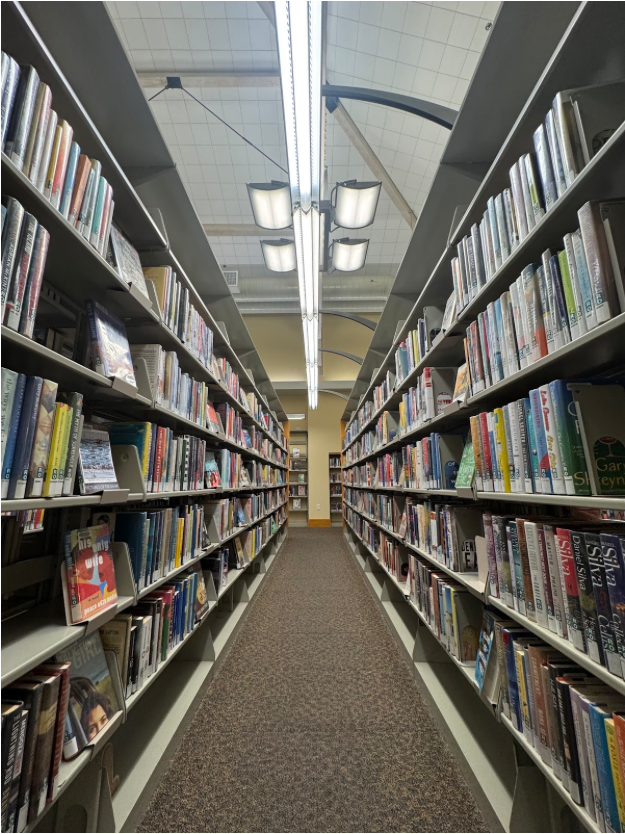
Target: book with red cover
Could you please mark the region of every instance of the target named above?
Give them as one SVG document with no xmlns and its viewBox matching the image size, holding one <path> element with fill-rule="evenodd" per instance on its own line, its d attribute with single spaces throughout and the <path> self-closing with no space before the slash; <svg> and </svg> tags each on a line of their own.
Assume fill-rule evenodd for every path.
<svg viewBox="0 0 625 834">
<path fill-rule="evenodd" d="M 116 586 L 115 571 L 108 525 L 102 524 L 97 526 L 68 531 L 65 535 L 65 561 L 69 603 L 68 620 L 72 623 L 81 622 L 101 612 L 116 603 L 118 598 Z"/>
</svg>

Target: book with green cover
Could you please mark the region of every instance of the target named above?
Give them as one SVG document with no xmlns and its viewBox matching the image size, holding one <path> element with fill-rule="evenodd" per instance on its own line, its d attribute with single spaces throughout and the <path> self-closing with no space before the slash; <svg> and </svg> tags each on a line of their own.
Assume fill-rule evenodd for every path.
<svg viewBox="0 0 625 834">
<path fill-rule="evenodd" d="M 456 489 L 462 488 L 471 489 L 473 485 L 473 481 L 475 476 L 475 464 L 473 450 L 472 440 L 469 436 L 465 444 L 456 479 L 455 485 Z"/>
</svg>

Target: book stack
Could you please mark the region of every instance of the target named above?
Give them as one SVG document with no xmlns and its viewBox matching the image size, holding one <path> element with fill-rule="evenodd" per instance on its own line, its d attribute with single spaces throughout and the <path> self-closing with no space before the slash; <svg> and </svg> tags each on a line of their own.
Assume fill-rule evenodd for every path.
<svg viewBox="0 0 625 834">
<path fill-rule="evenodd" d="M 103 175 L 101 163 L 81 153 L 80 145 L 74 140 L 72 126 L 52 109 L 52 94 L 49 86 L 40 80 L 36 69 L 29 65 L 18 65 L 13 58 L 2 52 L 2 100 L 7 106 L 3 112 L 2 135 L 2 150 L 11 161 L 101 256 L 105 256 L 114 209 L 113 189 Z"/>
<path fill-rule="evenodd" d="M 174 570 L 199 556 L 210 543 L 204 518 L 204 505 L 196 503 L 145 511 L 139 511 L 108 513 L 109 523 L 113 528 L 114 541 L 127 543 L 134 578 L 137 591 L 141 591 Z"/>
<path fill-rule="evenodd" d="M 158 302 L 161 320 L 178 338 L 185 346 L 189 352 L 207 368 L 211 369 L 213 361 L 213 333 L 191 301 L 189 289 L 183 286 L 170 266 L 143 267 L 144 280 L 152 282 Z"/>
<path fill-rule="evenodd" d="M 472 226 L 470 235 L 465 236 L 458 245 L 458 255 L 452 261 L 452 277 L 458 313 L 465 308 L 493 276 L 572 184 L 592 158 L 609 139 L 624 117 L 623 106 L 625 83 L 621 81 L 611 84 L 566 91 L 557 94 L 543 124 L 539 125 L 534 134 L 534 151 L 523 155 L 510 169 L 510 187 L 488 199 L 482 222 Z"/>
<path fill-rule="evenodd" d="M 13 197 L 8 197 L 2 205 L 2 323 L 11 329 L 29 338 L 33 337 L 36 317 L 49 245 L 49 234 L 33 215 L 25 211 L 22 205 Z"/>
<path fill-rule="evenodd" d="M 625 405 L 625 390 L 621 385 L 578 383 L 556 380 L 529 392 L 529 396 L 489 412 L 484 412 L 470 418 L 471 434 L 477 489 L 487 492 L 507 492 L 570 495 L 625 495 L 625 464 L 622 416 Z"/>
<path fill-rule="evenodd" d="M 57 383 L 37 376 L 27 376 L 2 367 L 2 498 L 16 498 L 69 495 L 73 494 L 77 463 L 83 398 L 81 393 L 59 393 Z"/>
<path fill-rule="evenodd" d="M 177 435 L 172 429 L 147 422 L 120 422 L 107 424 L 111 445 L 131 445 L 136 447 L 141 467 L 146 491 L 152 493 L 191 490 L 202 489 L 204 478 L 204 466 L 207 442 L 191 435 Z"/>
<path fill-rule="evenodd" d="M 433 565 L 417 555 L 409 553 L 409 598 L 446 650 L 460 662 L 465 663 L 476 660 L 478 649 L 483 607 L 479 600 L 464 587 L 453 581 L 447 574 L 437 571 Z"/>
<path fill-rule="evenodd" d="M 625 623 L 625 539 L 618 525 L 569 519 L 519 518 L 486 513 L 483 520 L 487 547 L 491 596 L 546 629 L 569 641 L 578 651 L 582 652 L 620 678 L 625 677 L 625 642 L 623 638 Z"/>
<path fill-rule="evenodd" d="M 203 574 L 199 571 L 190 569 L 143 597 L 140 604 L 119 615 L 100 628 L 99 634 L 105 649 L 114 652 L 117 658 L 122 688 L 126 701 L 145 686 L 147 681 L 172 652 L 193 630 L 208 610 L 208 603 Z"/>
<path fill-rule="evenodd" d="M 479 646 L 487 646 L 486 651 L 478 656 L 476 678 L 482 686 L 486 675 L 497 682 L 494 691 L 499 693 L 502 712 L 513 727 L 540 756 L 544 764 L 552 770 L 577 805 L 584 808 L 600 831 L 620 831 L 622 826 L 620 812 L 623 806 L 623 777 L 625 762 L 625 700 L 606 684 L 518 625 L 489 610 L 485 610 Z"/>
<path fill-rule="evenodd" d="M 120 708 L 99 634 L 96 632 L 79 640 L 48 661 L 37 666 L 2 690 L 2 782 L 3 786 L 2 831 L 21 832 L 38 817 L 55 798 L 59 787 L 59 768 L 61 759 L 72 760 L 103 730 Z M 97 710 L 99 719 L 97 723 L 92 720 Z"/>
<path fill-rule="evenodd" d="M 477 560 L 476 537 L 483 534 L 482 514 L 479 508 L 436 503 L 431 501 L 416 502 L 409 498 L 406 502 L 405 510 L 406 518 L 406 541 L 417 547 L 448 568 L 457 572 L 464 573 L 477 571 Z"/>
<path fill-rule="evenodd" d="M 374 388 L 373 393 L 373 403 L 375 410 L 379 410 L 390 397 L 394 391 L 395 387 L 395 375 L 389 370 L 386 374 L 385 378 L 382 383 Z"/>
<path fill-rule="evenodd" d="M 610 203 L 586 203 L 578 212 L 580 228 L 564 236 L 562 249 L 554 253 L 549 249 L 542 253 L 542 263 L 528 264 L 511 287 L 487 307 L 466 330 L 465 351 L 470 372 L 471 390 L 474 395 L 512 375 L 532 363 L 574 341 L 620 313 L 625 307 L 622 277 L 625 261 L 620 258 L 613 240 L 620 240 L 620 230 L 625 222 L 625 201 Z"/>
</svg>

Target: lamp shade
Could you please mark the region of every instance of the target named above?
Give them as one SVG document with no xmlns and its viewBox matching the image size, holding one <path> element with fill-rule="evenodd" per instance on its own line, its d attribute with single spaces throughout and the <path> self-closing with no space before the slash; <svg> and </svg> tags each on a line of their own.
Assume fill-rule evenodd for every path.
<svg viewBox="0 0 625 834">
<path fill-rule="evenodd" d="M 276 230 L 290 227 L 292 222 L 290 188 L 289 183 L 273 182 L 271 183 L 249 183 L 247 187 L 255 222 L 259 227 L 270 230 Z"/>
<path fill-rule="evenodd" d="M 335 222 L 337 226 L 348 229 L 358 229 L 371 225 L 374 219 L 381 190 L 381 182 L 354 182 L 337 183 L 336 191 Z"/>
<path fill-rule="evenodd" d="M 275 240 L 262 240 L 260 241 L 265 263 L 268 269 L 275 272 L 287 272 L 294 271 L 297 265 L 295 245 L 292 240 L 282 239 Z"/>
<path fill-rule="evenodd" d="M 346 272 L 355 271 L 364 267 L 369 241 L 366 239 L 354 239 L 345 238 L 334 240 L 332 250 L 332 265 L 335 270 Z"/>
</svg>

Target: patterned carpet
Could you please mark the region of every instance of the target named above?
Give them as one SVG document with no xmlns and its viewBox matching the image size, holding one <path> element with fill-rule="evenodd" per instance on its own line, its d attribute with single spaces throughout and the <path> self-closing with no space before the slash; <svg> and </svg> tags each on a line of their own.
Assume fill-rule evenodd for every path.
<svg viewBox="0 0 625 834">
<path fill-rule="evenodd" d="M 274 567 L 252 603 L 247 618 L 190 725 L 137 830 L 143 832 L 304 832 L 487 831 L 485 821 L 439 732 L 345 542 L 340 529 L 292 529 Z"/>
</svg>

